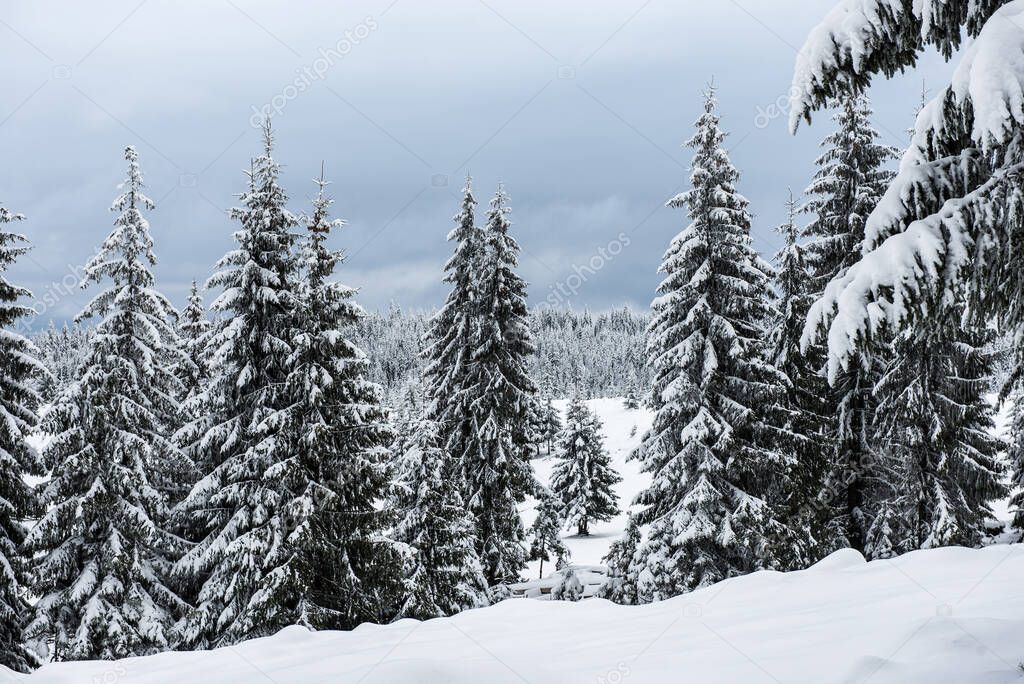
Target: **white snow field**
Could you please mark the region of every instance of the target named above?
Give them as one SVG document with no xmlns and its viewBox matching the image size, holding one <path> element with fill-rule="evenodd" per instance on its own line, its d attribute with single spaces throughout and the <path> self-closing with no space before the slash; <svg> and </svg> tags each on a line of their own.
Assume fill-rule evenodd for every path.
<svg viewBox="0 0 1024 684">
<path fill-rule="evenodd" d="M 659 683 L 698 682 L 702 684 L 754 683 L 987 684 L 1022 681 L 1018 665 L 1024 653 L 1024 545 L 971 549 L 954 548 L 914 552 L 893 561 L 864 562 L 855 551 L 839 552 L 809 570 L 785 574 L 765 572 L 730 580 L 662 603 L 636 607 L 619 606 L 597 599 L 574 603 L 512 599 L 498 605 L 424 623 L 407 620 L 386 626 L 365 625 L 353 631 L 312 633 L 292 627 L 272 637 L 209 652 L 171 653 L 114 662 L 49 664 L 24 680 L 30 684 L 339 684 L 484 684 Z M 7 675 L 2 681 L 20 681 L 23 676 Z"/>
</svg>

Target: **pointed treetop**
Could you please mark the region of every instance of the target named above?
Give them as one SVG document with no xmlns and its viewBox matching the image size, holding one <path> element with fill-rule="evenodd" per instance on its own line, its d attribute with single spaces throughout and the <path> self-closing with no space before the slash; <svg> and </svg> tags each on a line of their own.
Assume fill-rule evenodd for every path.
<svg viewBox="0 0 1024 684">
<path fill-rule="evenodd" d="M 155 203 L 150 198 L 143 194 L 142 190 L 145 186 L 140 166 L 138 160 L 138 154 L 134 146 L 128 145 L 124 151 L 124 158 L 128 163 L 128 170 L 126 178 L 117 188 L 123 191 L 114 201 L 111 207 L 111 211 L 122 211 L 128 208 L 135 208 L 140 205 L 150 210 L 155 208 Z"/>
<path fill-rule="evenodd" d="M 274 141 L 271 120 L 267 117 L 262 124 L 262 132 L 264 144 L 264 156 L 268 157 L 272 157 L 273 145 Z"/>
</svg>

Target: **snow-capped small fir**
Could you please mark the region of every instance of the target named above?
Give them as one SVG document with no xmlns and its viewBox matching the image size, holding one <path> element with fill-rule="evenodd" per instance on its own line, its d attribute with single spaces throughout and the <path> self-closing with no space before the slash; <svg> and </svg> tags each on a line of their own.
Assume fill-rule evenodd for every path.
<svg viewBox="0 0 1024 684">
<path fill-rule="evenodd" d="M 631 410 L 636 410 L 640 408 L 640 402 L 637 393 L 631 384 L 624 399 L 624 408 Z"/>
<path fill-rule="evenodd" d="M 638 569 L 641 565 L 636 559 L 641 543 L 641 533 L 635 517 L 630 513 L 623 536 L 612 542 L 607 555 L 603 560 L 608 568 L 608 578 L 598 591 L 598 596 L 622 605 L 635 605 L 639 603 L 638 584 Z"/>
<path fill-rule="evenodd" d="M 156 289 L 150 268 L 155 264 L 149 225 L 142 212 L 154 205 L 143 193 L 143 180 L 134 148 L 125 149 L 129 173 L 111 209 L 119 213 L 113 230 L 86 267 L 86 284 L 109 280 L 111 284 L 86 306 L 79 318 L 100 318 L 80 378 L 63 392 L 45 418 L 44 429 L 51 437 L 43 456 L 52 473 L 40 492 L 47 512 L 29 533 L 24 549 L 34 560 L 32 592 L 39 597 L 28 633 L 31 638 L 50 642 L 53 660 L 114 659 L 166 650 L 172 642 L 171 626 L 186 607 L 166 583 L 167 557 L 173 552 L 163 526 L 167 503 L 160 490 L 160 478 L 170 476 L 181 455 L 168 438 L 175 423 L 180 384 L 174 373 L 177 345 L 174 308 Z"/>
<path fill-rule="evenodd" d="M 589 536 L 591 521 L 609 521 L 620 513 L 617 493 L 614 488 L 622 479 L 612 466 L 610 458 L 604 447 L 600 421 L 585 405 L 579 395 L 575 395 L 569 404 L 565 425 L 557 438 L 556 453 L 558 460 L 552 473 L 550 487 L 552 492 L 561 504 L 560 516 L 567 527 L 575 527 L 579 536 Z"/>
<path fill-rule="evenodd" d="M 207 336 L 212 325 L 207 316 L 201 293 L 197 283 L 193 279 L 186 307 L 182 310 L 179 320 L 179 334 L 186 359 L 179 372 L 183 385 L 184 397 L 183 404 L 187 404 L 191 398 L 201 394 L 210 373 L 207 355 Z"/>
<path fill-rule="evenodd" d="M 561 572 L 561 576 L 559 581 L 552 590 L 551 595 L 551 600 L 561 601 L 578 602 L 583 598 L 584 592 L 584 587 L 579 577 L 574 568 L 568 567 Z"/>
<path fill-rule="evenodd" d="M 777 502 L 767 499 L 777 492 L 776 482 L 789 463 L 775 448 L 777 437 L 767 414 L 785 397 L 785 377 L 764 359 L 765 325 L 772 316 L 769 275 L 771 270 L 751 246 L 749 204 L 734 188 L 739 175 L 725 151 L 713 92 L 708 92 L 692 140 L 691 189 L 670 201 L 672 207 L 687 207 L 691 223 L 671 243 L 660 270 L 665 275 L 652 306 L 654 313 L 648 336 L 648 357 L 656 376 L 651 401 L 657 415 L 638 452 L 644 470 L 651 474 L 652 484 L 637 496 L 637 522 L 648 530 L 635 568 L 642 601 L 663 599 L 740 574 L 780 565 L 776 547 L 787 535 L 776 514 Z"/>
<path fill-rule="evenodd" d="M 12 328 L 23 318 L 34 314 L 33 310 L 19 301 L 32 295 L 29 291 L 13 283 L 4 275 L 29 248 L 25 237 L 9 229 L 8 225 L 24 218 L 0 206 L 0 365 L 3 369 L 0 379 L 0 450 L 5 456 L 0 462 L 0 498 L 5 503 L 0 510 L 0 628 L 0 665 L 19 672 L 27 672 L 39 662 L 36 652 L 27 647 L 24 631 L 32 610 L 26 599 L 30 565 L 21 548 L 26 536 L 25 520 L 36 517 L 41 511 L 35 491 L 25 481 L 25 475 L 41 476 L 44 469 L 39 455 L 27 440 L 38 426 L 39 396 L 34 388 L 33 380 L 47 377 L 48 373 L 38 359 L 38 351 L 30 341 Z"/>
<path fill-rule="evenodd" d="M 1018 391 L 1013 394 L 1011 420 L 1008 438 L 1008 458 L 1011 475 L 1011 485 L 1017 490 L 1010 500 L 1010 509 L 1013 516 L 1010 525 L 1024 536 L 1024 396 Z"/>
<path fill-rule="evenodd" d="M 458 480 L 452 476 L 457 471 L 441 445 L 437 427 L 432 421 L 424 419 L 416 422 L 412 444 L 402 458 L 406 466 L 401 487 L 410 494 L 396 529 L 396 539 L 410 547 L 411 554 L 405 574 L 407 596 L 400 611 L 401 616 L 424 620 L 452 615 L 466 609 L 486 605 L 488 598 L 487 585 L 476 550 L 474 520 L 463 504 Z"/>
<path fill-rule="evenodd" d="M 557 568 L 563 568 L 570 556 L 570 552 L 562 540 L 561 531 L 564 525 L 564 520 L 561 516 L 561 503 L 553 493 L 546 489 L 540 493 L 536 510 L 536 517 L 529 531 L 530 546 L 528 559 L 532 561 L 539 561 L 539 577 L 544 578 L 544 562 L 554 561 Z"/>
<path fill-rule="evenodd" d="M 544 445 L 546 453 L 551 455 L 555 439 L 562 428 L 562 422 L 560 414 L 554 404 L 552 383 L 550 375 L 546 374 L 543 379 L 538 406 L 541 413 L 540 425 L 538 426 L 539 436 Z"/>
</svg>

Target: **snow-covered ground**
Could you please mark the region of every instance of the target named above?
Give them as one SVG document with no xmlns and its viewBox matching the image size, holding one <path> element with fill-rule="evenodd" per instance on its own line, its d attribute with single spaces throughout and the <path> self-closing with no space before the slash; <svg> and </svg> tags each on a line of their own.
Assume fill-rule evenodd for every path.
<svg viewBox="0 0 1024 684">
<path fill-rule="evenodd" d="M 643 408 L 632 410 L 625 408 L 623 400 L 618 398 L 602 398 L 586 401 L 587 405 L 601 420 L 605 446 L 611 457 L 613 466 L 624 479 L 616 488 L 620 498 L 621 515 L 606 523 L 598 522 L 592 524 L 590 537 L 578 537 L 571 531 L 564 531 L 563 538 L 572 555 L 570 562 L 574 565 L 599 565 L 606 554 L 611 543 L 623 533 L 626 523 L 626 512 L 635 495 L 649 484 L 649 477 L 640 471 L 640 465 L 636 460 L 627 461 L 627 457 L 638 445 L 645 431 L 650 427 L 653 415 L 649 410 Z M 533 461 L 538 481 L 547 486 L 556 460 L 552 454 Z M 528 529 L 535 517 L 535 501 L 529 501 L 522 511 L 524 522 Z M 553 402 L 564 420 L 568 400 Z M 537 578 L 539 563 L 532 563 L 526 574 L 530 578 Z M 554 571 L 554 567 L 548 562 L 544 567 L 545 576 Z"/>
<path fill-rule="evenodd" d="M 624 608 L 599 599 L 576 603 L 514 599 L 495 606 L 423 623 L 407 620 L 386 626 L 365 625 L 351 632 L 310 633 L 293 627 L 275 636 L 209 652 L 173 653 L 125 661 L 48 665 L 29 677 L 26 684 L 258 684 L 407 684 L 515 684 L 742 683 L 996 684 L 1022 681 L 1018 665 L 1024 653 L 1024 545 L 971 549 L 953 548 L 914 552 L 895 560 L 865 563 L 855 551 L 840 552 L 807 571 L 783 574 L 764 571 L 658 604 Z"/>
<path fill-rule="evenodd" d="M 916 683 L 994 684 L 1023 681 L 1024 636 L 1024 545 L 1000 545 L 978 550 L 955 548 L 916 552 L 891 561 L 866 562 L 854 551 L 839 552 L 807 571 L 784 574 L 767 572 L 734 579 L 663 603 L 637 607 L 620 607 L 598 599 L 572 603 L 512 599 L 498 605 L 424 623 L 407 620 L 386 626 L 364 625 L 352 632 L 310 633 L 294 627 L 272 637 L 210 652 L 174 653 L 115 662 L 48 665 L 29 677 L 0 672 L 0 680 L 30 684 L 180 684 L 322 684 L 338 682 L 387 683 L 555 683 L 639 684 L 688 681 L 721 684 L 742 682 L 911 684 Z M 621 399 L 599 399 L 586 402 L 602 421 L 607 448 L 623 480 L 618 489 L 624 510 L 648 481 L 635 461 L 626 461 L 653 417 L 646 409 L 626 410 Z M 591 538 L 564 534 L 574 565 L 596 565 L 625 527 L 625 513 L 610 522 L 594 524 Z M 540 482 L 547 483 L 555 460 L 546 457 L 534 461 Z M 522 509 L 526 524 L 534 518 L 533 501 Z"/>
</svg>

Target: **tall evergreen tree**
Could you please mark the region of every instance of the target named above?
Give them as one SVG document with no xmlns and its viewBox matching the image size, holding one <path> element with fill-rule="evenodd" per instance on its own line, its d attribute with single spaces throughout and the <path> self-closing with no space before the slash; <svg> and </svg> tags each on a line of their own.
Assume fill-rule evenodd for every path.
<svg viewBox="0 0 1024 684">
<path fill-rule="evenodd" d="M 638 453 L 644 470 L 652 475 L 652 484 L 637 496 L 637 523 L 648 527 L 644 547 L 636 557 L 643 568 L 634 571 L 644 579 L 640 591 L 642 601 L 659 600 L 739 574 L 777 566 L 772 540 L 784 537 L 784 527 L 775 516 L 772 483 L 788 463 L 774 448 L 777 435 L 764 415 L 768 406 L 777 404 L 785 393 L 784 376 L 764 360 L 765 326 L 772 312 L 769 291 L 769 267 L 751 246 L 749 204 L 734 188 L 739 175 L 726 154 L 713 92 L 707 92 L 696 132 L 688 144 L 694 151 L 690 180 L 693 188 L 670 201 L 672 207 L 688 207 L 691 223 L 670 244 L 660 269 L 665 275 L 652 306 L 654 313 L 648 336 L 648 356 L 656 377 L 651 399 L 655 412 L 654 425 L 645 436 Z"/>
<path fill-rule="evenodd" d="M 479 289 L 477 340 L 471 357 L 465 392 L 468 410 L 468 437 L 463 448 L 451 455 L 459 460 L 466 487 L 466 502 L 476 519 L 478 547 L 488 582 L 493 585 L 515 581 L 525 566 L 524 531 L 517 506 L 538 489 L 530 460 L 536 440 L 533 419 L 536 388 L 527 371 L 527 358 L 533 351 L 528 322 L 526 283 L 516 274 L 519 246 L 510 234 L 508 196 L 500 186 L 488 213 L 480 263 L 481 281 Z"/>
<path fill-rule="evenodd" d="M 290 400 L 289 374 L 293 352 L 292 339 L 298 303 L 293 231 L 299 220 L 286 208 L 287 196 L 278 182 L 279 166 L 272 155 L 273 139 L 268 125 L 264 132 L 264 153 L 255 159 L 249 175 L 250 189 L 240 196 L 242 207 L 233 209 L 230 215 L 241 224 L 234 236 L 239 246 L 222 257 L 206 286 L 224 288 L 211 307 L 223 315 L 210 339 L 211 367 L 217 370 L 201 400 L 207 411 L 180 430 L 179 439 L 188 446 L 203 475 L 176 511 L 194 544 L 176 565 L 176 574 L 185 581 L 201 584 L 196 604 L 181 627 L 182 644 L 191 648 L 213 647 L 269 634 L 282 626 L 265 606 L 284 596 L 266 597 L 267 584 L 274 579 L 265 572 L 264 560 L 294 532 L 286 516 L 284 486 L 275 470 L 289 455 L 290 440 L 284 428 Z"/>
<path fill-rule="evenodd" d="M 778 229 L 784 240 L 784 245 L 775 256 L 776 317 L 769 334 L 768 347 L 771 362 L 788 380 L 786 423 L 790 439 L 785 448 L 794 455 L 786 493 L 784 509 L 787 522 L 801 536 L 808 553 L 807 561 L 816 561 L 832 550 L 826 531 L 821 528 L 826 518 L 827 504 L 819 500 L 827 465 L 824 452 L 825 436 L 830 433 L 827 398 L 828 388 L 824 376 L 801 349 L 801 339 L 807 315 L 813 299 L 810 272 L 804 245 L 799 242 L 800 229 L 797 224 L 798 205 L 791 192 L 787 204 L 787 219 Z"/>
<path fill-rule="evenodd" d="M 804 209 L 813 216 L 803 233 L 811 239 L 804 252 L 811 275 L 810 290 L 815 299 L 822 296 L 828 284 L 845 273 L 859 259 L 865 239 L 865 222 L 880 200 L 893 176 L 885 166 L 897 156 L 895 150 L 879 142 L 880 135 L 871 126 L 872 109 L 866 96 L 847 95 L 835 116 L 836 130 L 822 141 L 824 151 L 817 161 L 818 170 L 806 193 L 812 197 Z M 874 504 L 866 498 L 870 481 L 885 478 L 870 451 L 872 416 L 875 408 L 872 391 L 879 378 L 879 368 L 870 355 L 864 355 L 853 362 L 835 378 L 822 414 L 835 417 L 822 443 L 833 445 L 826 476 L 826 489 L 834 495 L 826 517 L 829 539 L 823 541 L 833 549 L 846 545 L 863 552 Z M 826 354 L 823 345 L 811 344 L 806 350 L 807 357 L 819 368 L 824 367 Z"/>
<path fill-rule="evenodd" d="M 450 616 L 463 610 L 487 604 L 487 585 L 477 553 L 474 537 L 474 521 L 463 505 L 458 481 L 449 476 L 455 470 L 448 462 L 450 458 L 441 446 L 437 426 L 428 420 L 419 420 L 416 425 L 414 441 L 404 459 L 408 466 L 401 485 L 408 494 L 408 500 L 396 529 L 397 540 L 409 545 L 413 552 L 407 571 L 407 597 L 400 611 L 401 616 L 425 620 L 437 617 Z"/>
<path fill-rule="evenodd" d="M 432 320 L 424 340 L 426 365 L 423 377 L 429 404 L 427 415 L 437 423 L 445 448 L 458 459 L 466 452 L 473 427 L 468 390 L 468 373 L 479 335 L 480 281 L 484 242 L 483 233 L 475 224 L 475 210 L 477 203 L 473 195 L 471 179 L 467 177 L 460 211 L 454 218 L 456 226 L 448 235 L 448 240 L 456 244 L 454 253 L 445 266 L 445 281 L 451 285 L 445 304 Z"/>
<path fill-rule="evenodd" d="M 0 327 L 4 328 L 0 342 L 0 366 L 5 370 L 0 376 L 0 449 L 6 456 L 0 463 L 0 498 L 5 503 L 0 512 L 0 565 L 3 581 L 0 587 L 0 665 L 19 672 L 26 672 L 39 663 L 37 655 L 27 647 L 24 631 L 31 613 L 27 598 L 27 587 L 30 583 L 29 563 L 20 549 L 26 537 L 25 521 L 40 514 L 39 502 L 35 493 L 25 481 L 25 475 L 43 476 L 43 466 L 38 454 L 28 441 L 29 435 L 35 431 L 39 422 L 37 412 L 41 399 L 33 388 L 33 380 L 49 376 L 38 360 L 38 352 L 29 340 L 11 328 L 24 317 L 33 315 L 33 310 L 18 301 L 32 295 L 29 291 L 12 283 L 3 275 L 28 249 L 26 237 L 8 229 L 8 225 L 24 218 L 0 206 Z"/>
<path fill-rule="evenodd" d="M 174 425 L 180 384 L 173 372 L 177 343 L 172 305 L 156 290 L 150 268 L 155 264 L 148 222 L 141 213 L 154 205 L 143 193 L 143 180 L 134 148 L 125 149 L 129 173 L 112 208 L 119 213 L 112 231 L 86 267 L 86 283 L 109 279 L 111 284 L 86 306 L 79 318 L 100 318 L 79 380 L 66 389 L 46 416 L 44 428 L 52 437 L 43 455 L 52 475 L 41 491 L 47 512 L 29 533 L 24 549 L 35 559 L 33 593 L 39 596 L 29 637 L 51 641 L 54 660 L 109 659 L 143 655 L 166 649 L 171 641 L 171 625 L 185 606 L 165 582 L 166 558 L 171 551 L 163 525 L 167 506 L 158 479 L 168 471 L 164 458 L 180 455 L 167 436 Z"/>
<path fill-rule="evenodd" d="M 612 466 L 609 456 L 602 443 L 601 426 L 599 419 L 586 406 L 577 393 L 569 404 L 565 426 L 558 437 L 558 461 L 552 473 L 551 488 L 561 505 L 561 516 L 566 526 L 576 526 L 578 535 L 589 536 L 591 521 L 608 521 L 620 513 L 617 494 L 613 487 L 623 480 Z"/>
<path fill-rule="evenodd" d="M 356 290 L 331 280 L 343 254 L 329 249 L 325 241 L 345 222 L 329 218 L 332 201 L 325 193 L 327 182 L 320 176 L 313 212 L 306 220 L 306 237 L 300 253 L 302 280 L 299 290 L 300 313 L 293 334 L 286 433 L 293 441 L 286 456 L 268 470 L 265 477 L 280 482 L 282 514 L 292 531 L 265 557 L 263 587 L 249 604 L 265 631 L 272 625 L 304 624 L 317 629 L 349 629 L 364 621 L 381 621 L 391 618 L 401 595 L 402 554 L 385 533 L 394 522 L 394 511 L 386 505 L 391 476 L 389 444 L 392 436 L 378 386 L 367 381 L 368 360 L 348 337 L 365 313 L 352 299 Z"/>
<path fill-rule="evenodd" d="M 994 409 L 985 396 L 991 389 L 993 371 L 992 332 L 967 325 L 956 331 L 944 324 L 934 324 L 930 333 L 923 329 L 903 333 L 894 345 L 893 358 L 877 386 L 878 406 L 875 416 L 875 445 L 893 465 L 896 476 L 889 494 L 893 501 L 884 501 L 884 512 L 892 519 L 881 522 L 891 536 L 881 544 L 883 553 L 950 545 L 979 546 L 985 533 L 985 520 L 993 515 L 990 502 L 1007 496 L 1001 454 L 1005 446 L 995 434 Z M 962 318 L 962 311 L 947 311 L 947 315 Z M 870 556 L 878 556 L 874 549 L 868 549 Z"/>
</svg>

